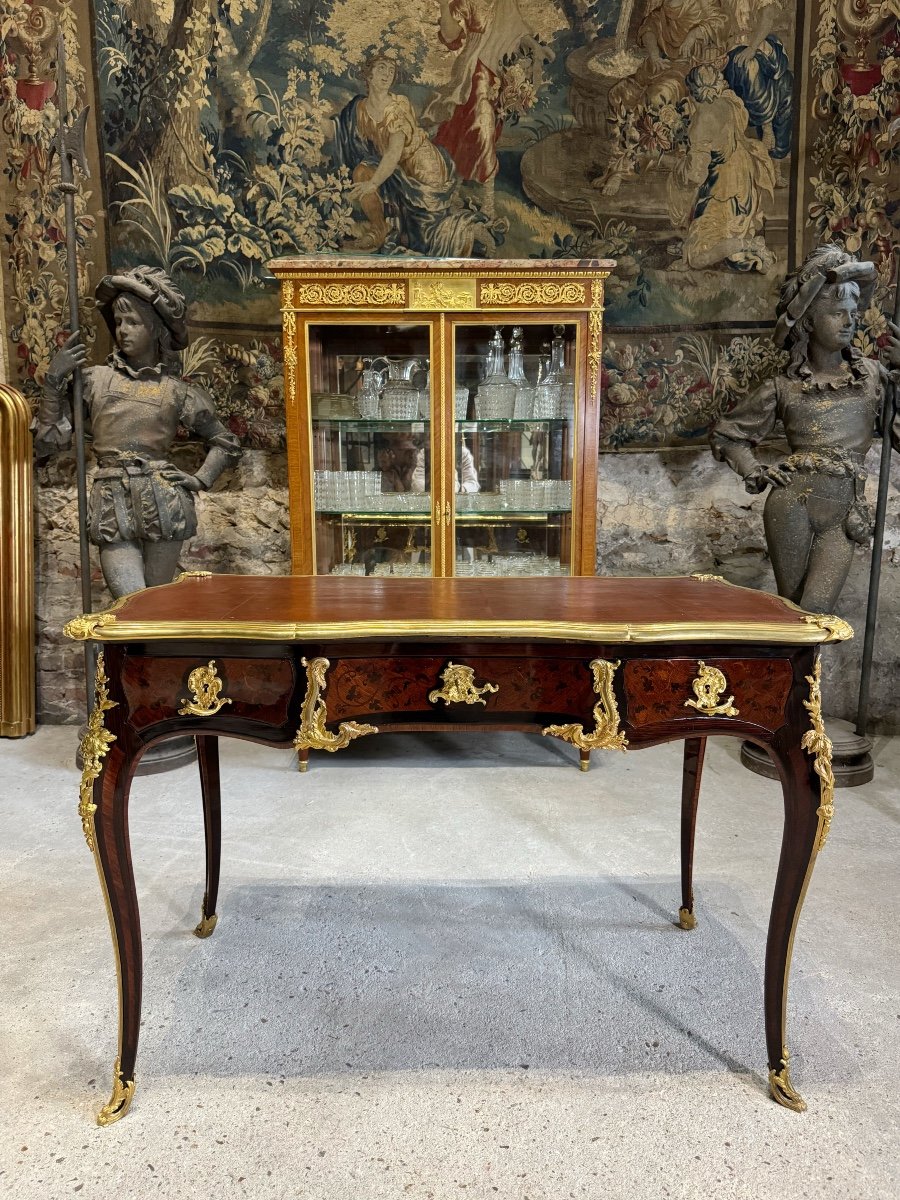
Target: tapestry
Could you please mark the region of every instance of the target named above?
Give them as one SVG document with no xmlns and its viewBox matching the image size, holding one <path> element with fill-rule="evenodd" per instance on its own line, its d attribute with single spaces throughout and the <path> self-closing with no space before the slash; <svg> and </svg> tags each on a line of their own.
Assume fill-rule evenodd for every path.
<svg viewBox="0 0 900 1200">
<path fill-rule="evenodd" d="M 56 124 L 50 31 L 64 29 L 70 78 L 69 121 L 91 97 L 97 118 L 89 124 L 100 177 L 83 183 L 78 198 L 85 295 L 104 269 L 146 262 L 166 267 L 191 301 L 193 335 L 184 374 L 202 376 L 232 429 L 250 445 L 275 449 L 283 436 L 278 296 L 264 264 L 279 255 L 342 252 L 491 257 L 613 257 L 618 264 L 608 286 L 605 322 L 603 446 L 612 449 L 700 444 L 717 412 L 779 367 L 770 338 L 779 284 L 815 240 L 834 240 L 879 263 L 881 287 L 859 338 L 870 353 L 886 330 L 878 307 L 890 284 L 890 244 L 900 223 L 900 27 L 896 0 L 823 0 L 818 4 L 741 0 L 394 0 L 387 11 L 360 0 L 93 0 L 89 9 L 0 0 L 0 119 L 13 147 L 5 172 L 8 311 L 20 381 L 36 392 L 58 336 L 64 336 L 63 233 L 50 144 Z"/>
</svg>

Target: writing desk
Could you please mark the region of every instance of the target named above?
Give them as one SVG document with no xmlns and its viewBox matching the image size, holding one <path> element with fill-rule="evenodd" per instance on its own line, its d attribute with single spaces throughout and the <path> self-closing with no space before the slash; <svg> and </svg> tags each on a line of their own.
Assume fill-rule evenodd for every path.
<svg viewBox="0 0 900 1200">
<path fill-rule="evenodd" d="M 206 841 L 206 887 L 197 936 L 208 937 L 215 928 L 221 841 L 218 736 L 233 736 L 297 750 L 303 767 L 312 748 L 338 752 L 353 739 L 402 730 L 524 730 L 564 739 L 578 748 L 585 768 L 592 750 L 623 750 L 684 738 L 681 823 L 682 874 L 679 925 L 693 928 L 692 860 L 699 784 L 707 735 L 728 734 L 757 742 L 770 753 L 784 788 L 784 829 L 766 946 L 764 1005 L 770 1088 L 776 1101 L 798 1111 L 806 1107 L 790 1080 L 786 1032 L 787 979 L 795 927 L 817 853 L 825 843 L 833 813 L 831 747 L 822 722 L 817 644 L 852 637 L 852 629 L 836 617 L 804 613 L 783 599 L 702 576 L 684 578 L 382 579 L 187 575 L 174 583 L 126 596 L 105 612 L 81 616 L 65 627 L 70 637 L 100 641 L 94 709 L 82 740 L 83 770 L 79 811 L 106 897 L 118 968 L 120 1029 L 112 1096 L 97 1117 L 104 1126 L 124 1116 L 133 1096 L 141 1001 L 142 967 L 139 914 L 129 843 L 128 796 L 135 765 L 149 744 L 185 733 L 196 735 Z"/>
</svg>

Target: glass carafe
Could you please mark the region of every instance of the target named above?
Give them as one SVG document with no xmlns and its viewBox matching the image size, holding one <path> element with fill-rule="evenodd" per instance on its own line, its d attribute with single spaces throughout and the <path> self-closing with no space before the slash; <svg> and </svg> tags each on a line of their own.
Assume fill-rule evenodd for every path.
<svg viewBox="0 0 900 1200">
<path fill-rule="evenodd" d="M 358 411 L 361 418 L 366 419 L 374 419 L 378 417 L 382 391 L 385 384 L 387 373 L 386 367 L 376 368 L 375 363 L 386 361 L 382 359 L 364 358 L 361 376 L 361 384 L 356 399 Z"/>
<path fill-rule="evenodd" d="M 552 346 L 552 367 L 560 386 L 560 394 L 556 416 L 567 419 L 574 417 L 575 391 L 574 371 L 565 363 L 565 327 L 561 325 L 554 325 L 553 329 L 554 335 Z"/>
<path fill-rule="evenodd" d="M 514 413 L 516 396 L 516 386 L 508 378 L 505 368 L 505 349 L 501 331 L 498 326 L 491 341 L 486 363 L 485 378 L 478 388 L 476 395 L 476 411 L 479 419 L 511 419 Z"/>
<path fill-rule="evenodd" d="M 430 378 L 430 359 L 425 359 L 423 367 L 425 377 L 424 383 L 420 383 L 417 388 L 418 400 L 418 415 L 426 421 L 430 418 L 431 401 Z"/>
<path fill-rule="evenodd" d="M 555 369 L 550 346 L 546 344 L 542 347 L 543 353 L 540 360 L 538 380 L 535 388 L 533 406 L 533 417 L 537 419 L 549 419 L 557 416 L 561 405 L 561 384 Z"/>
<path fill-rule="evenodd" d="M 524 368 L 523 331 L 522 327 L 513 327 L 510 346 L 508 378 L 516 388 L 514 411 L 514 418 L 518 420 L 529 419 L 532 415 L 534 395 L 534 388 L 528 381 Z"/>
<path fill-rule="evenodd" d="M 413 420 L 417 418 L 419 407 L 419 392 L 413 383 L 412 376 L 420 367 L 420 360 L 415 357 L 403 359 L 386 358 L 388 376 L 383 389 L 381 401 L 382 416 L 388 420 Z"/>
</svg>

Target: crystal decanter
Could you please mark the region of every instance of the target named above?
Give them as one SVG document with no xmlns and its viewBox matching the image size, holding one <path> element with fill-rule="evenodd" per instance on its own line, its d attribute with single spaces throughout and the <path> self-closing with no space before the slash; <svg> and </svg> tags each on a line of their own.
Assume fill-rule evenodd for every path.
<svg viewBox="0 0 900 1200">
<path fill-rule="evenodd" d="M 514 384 L 516 391 L 514 410 L 514 419 L 525 420 L 532 416 L 534 395 L 535 390 L 526 377 L 524 366 L 523 335 L 523 327 L 513 327 L 509 358 L 509 380 Z"/>
<path fill-rule="evenodd" d="M 479 385 L 476 396 L 476 407 L 478 419 L 512 419 L 515 407 L 516 387 L 508 378 L 505 368 L 505 349 L 501 331 L 498 326 L 491 341 L 488 354 L 484 381 Z"/>
</svg>

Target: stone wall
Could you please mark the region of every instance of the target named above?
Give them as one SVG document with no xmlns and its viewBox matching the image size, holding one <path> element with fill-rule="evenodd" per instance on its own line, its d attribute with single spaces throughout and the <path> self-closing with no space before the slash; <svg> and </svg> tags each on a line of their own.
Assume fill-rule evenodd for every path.
<svg viewBox="0 0 900 1200">
<path fill-rule="evenodd" d="M 774 581 L 765 549 L 761 515 L 764 497 L 747 495 L 739 479 L 704 448 L 603 455 L 600 462 L 598 568 L 603 574 L 685 574 L 695 571 L 717 573 L 738 584 L 774 591 Z M 62 624 L 81 609 L 72 456 L 63 456 L 37 469 L 36 491 L 38 658 L 38 712 L 41 722 L 77 722 L 84 718 L 83 656 L 81 647 L 62 637 Z M 284 456 L 249 450 L 238 467 L 211 492 L 198 497 L 199 532 L 182 557 L 182 568 L 235 573 L 288 573 L 290 564 L 286 466 Z M 900 672 L 900 462 L 894 454 L 870 709 L 870 730 L 900 733 L 896 683 Z M 829 647 L 823 656 L 825 708 L 831 715 L 851 720 L 855 716 L 868 582 L 869 555 L 858 552 L 838 610 L 858 631 L 854 641 Z M 111 602 L 96 564 L 93 581 L 94 609 Z M 878 447 L 869 458 L 871 500 L 874 504 Z M 178 451 L 179 465 L 190 470 L 195 450 L 187 446 Z"/>
<path fill-rule="evenodd" d="M 761 511 L 766 497 L 748 495 L 738 477 L 705 449 L 601 456 L 598 519 L 598 570 L 614 574 L 685 574 L 698 571 L 720 574 L 731 582 L 774 592 L 775 582 L 765 545 Z M 900 677 L 900 456 L 893 454 L 869 710 L 869 731 L 900 733 L 897 681 Z M 823 697 L 827 714 L 853 721 L 856 715 L 871 555 L 858 549 L 837 609 L 857 633 L 852 641 L 828 646 L 823 655 Z M 867 492 L 874 511 L 880 450 L 878 442 L 866 461 L 869 474 Z M 771 462 L 787 454 L 787 448 L 774 446 L 767 457 Z"/>
</svg>

